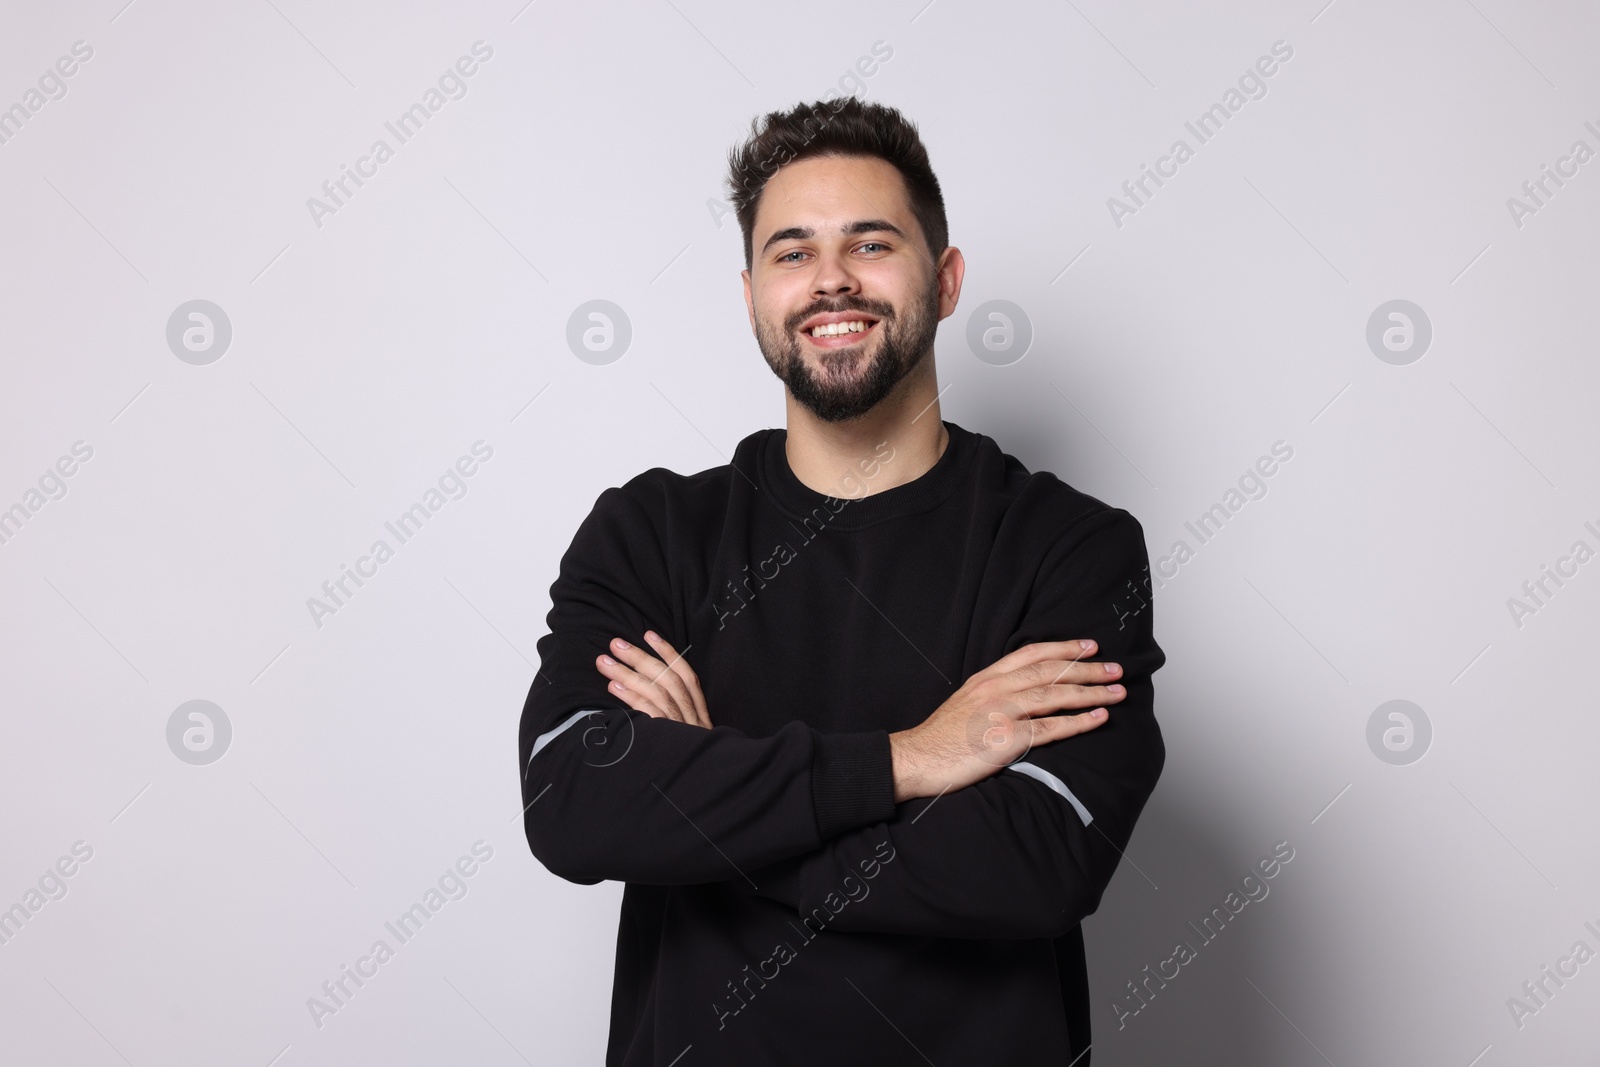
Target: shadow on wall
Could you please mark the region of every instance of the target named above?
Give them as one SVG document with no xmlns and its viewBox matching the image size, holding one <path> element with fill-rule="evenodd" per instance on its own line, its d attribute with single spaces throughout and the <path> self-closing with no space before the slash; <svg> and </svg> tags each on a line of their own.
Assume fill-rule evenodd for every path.
<svg viewBox="0 0 1600 1067">
<path fill-rule="evenodd" d="M 1262 912 L 1273 910 L 1280 887 L 1293 888 L 1294 843 L 1262 842 L 1248 859 L 1239 858 L 1239 844 L 1216 837 L 1215 828 L 1185 817 L 1194 806 L 1159 784 L 1136 826 L 1133 853 L 1143 872 L 1124 860 L 1095 913 L 1083 923 L 1089 972 L 1094 1067 L 1130 1067 L 1155 1063 L 1268 1063 L 1283 1035 L 1268 1031 L 1273 1013 L 1251 984 L 1264 982 L 1272 924 Z"/>
<path fill-rule="evenodd" d="M 1166 768 L 1136 827 L 1130 859 L 1123 860 L 1098 909 L 1083 925 L 1088 966 L 1093 1067 L 1137 1067 L 1165 1063 L 1267 1063 L 1282 1045 L 1275 1014 L 1250 983 L 1262 984 L 1272 954 L 1268 940 L 1275 925 L 1266 914 L 1288 903 L 1275 899 L 1282 889 L 1294 892 L 1294 841 L 1243 841 L 1225 836 L 1226 827 L 1193 818 L 1198 807 L 1183 790 L 1208 789 L 1204 776 L 1181 773 L 1186 758 L 1173 723 L 1181 708 L 1191 713 L 1201 710 L 1162 680 L 1169 675 L 1172 648 L 1168 644 L 1169 667 L 1156 675 L 1156 713 L 1167 747 Z M 996 393 L 979 397 L 963 425 L 989 435 L 1032 471 L 1047 470 L 1094 497 L 1098 486 L 1133 473 L 1124 468 L 1083 479 L 1087 455 L 1100 455 L 1105 443 L 1068 408 L 1057 422 L 1022 417 Z M 1142 521 L 1141 492 L 1102 497 L 1109 505 L 1126 508 Z M 1157 639 L 1180 637 L 1162 626 L 1157 598 Z"/>
</svg>

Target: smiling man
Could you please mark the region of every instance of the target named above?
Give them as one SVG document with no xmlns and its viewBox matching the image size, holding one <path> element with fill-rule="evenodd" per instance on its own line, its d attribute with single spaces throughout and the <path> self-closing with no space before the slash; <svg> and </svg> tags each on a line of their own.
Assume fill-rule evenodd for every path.
<svg viewBox="0 0 1600 1067">
<path fill-rule="evenodd" d="M 1090 1037 L 1081 920 L 1095 910 L 1165 762 L 1150 676 L 1166 659 L 1153 638 L 1142 527 L 1130 516 L 1006 455 L 992 439 L 941 419 L 933 348 L 937 324 L 956 310 L 965 262 L 948 240 L 942 194 L 917 131 L 897 110 L 848 98 L 765 115 L 730 157 L 730 187 L 745 241 L 744 293 L 758 348 L 786 389 L 786 430 L 760 429 L 740 442 L 730 463 L 685 476 L 657 467 L 601 494 L 563 557 L 519 734 L 525 830 L 532 852 L 555 874 L 581 884 L 623 881 L 607 1065 L 935 1063 L 1088 1066 Z"/>
</svg>

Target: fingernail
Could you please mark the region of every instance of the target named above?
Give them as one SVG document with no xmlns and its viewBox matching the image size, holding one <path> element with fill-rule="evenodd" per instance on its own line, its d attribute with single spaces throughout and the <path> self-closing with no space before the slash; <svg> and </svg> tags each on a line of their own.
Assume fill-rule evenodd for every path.
<svg viewBox="0 0 1600 1067">
<path fill-rule="evenodd" d="M 1086 652 L 1092 651 L 1094 647 L 1094 642 L 1090 640 L 1080 640 L 1080 646 L 1083 651 Z"/>
<path fill-rule="evenodd" d="M 1122 685 L 1114 684 L 1107 687 L 1108 692 L 1120 695 L 1126 691 Z"/>
<path fill-rule="evenodd" d="M 618 692 L 623 692 L 627 690 L 624 684 L 618 681 L 619 682 L 612 682 L 610 688 Z"/>
<path fill-rule="evenodd" d="M 1090 712 L 1090 717 L 1093 719 L 1104 719 L 1107 714 L 1106 710 L 1103 708 L 1097 708 Z"/>
<path fill-rule="evenodd" d="M 603 654 L 600 659 L 603 664 L 610 665 L 615 665 L 616 661 L 608 655 Z"/>
<path fill-rule="evenodd" d="M 620 649 L 625 650 L 632 647 L 628 642 L 620 638 L 614 640 L 613 644 Z"/>
<path fill-rule="evenodd" d="M 646 631 L 645 634 L 646 639 L 652 641 L 656 641 L 660 640 L 659 635 L 652 631 Z"/>
</svg>

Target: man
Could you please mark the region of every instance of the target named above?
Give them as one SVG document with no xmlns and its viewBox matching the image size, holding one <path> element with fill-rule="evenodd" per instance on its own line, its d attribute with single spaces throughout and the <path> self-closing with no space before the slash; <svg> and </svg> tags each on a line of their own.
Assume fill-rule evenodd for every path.
<svg viewBox="0 0 1600 1067">
<path fill-rule="evenodd" d="M 602 493 L 563 558 L 519 735 L 527 839 L 549 870 L 579 884 L 623 880 L 607 1065 L 1088 1064 L 1089 1028 L 1081 919 L 1095 910 L 1165 761 L 1150 676 L 1166 659 L 1152 636 L 1143 530 L 1132 517 L 1004 455 L 993 440 L 940 419 L 933 346 L 937 322 L 955 311 L 965 264 L 948 239 L 941 193 L 916 130 L 896 110 L 848 98 L 771 114 L 731 156 L 733 199 L 745 240 L 744 294 L 758 347 L 786 388 L 786 430 L 759 430 L 740 442 L 731 463 L 685 477 L 657 467 Z"/>
</svg>

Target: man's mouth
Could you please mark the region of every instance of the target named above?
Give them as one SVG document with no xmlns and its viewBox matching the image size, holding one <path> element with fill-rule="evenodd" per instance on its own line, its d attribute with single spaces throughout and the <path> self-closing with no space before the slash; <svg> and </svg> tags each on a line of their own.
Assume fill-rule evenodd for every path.
<svg viewBox="0 0 1600 1067">
<path fill-rule="evenodd" d="M 878 323 L 876 319 L 865 317 L 856 319 L 845 319 L 837 322 L 823 323 L 801 330 L 800 333 L 817 346 L 827 348 L 837 348 L 846 347 L 858 343 L 874 330 Z"/>
</svg>

